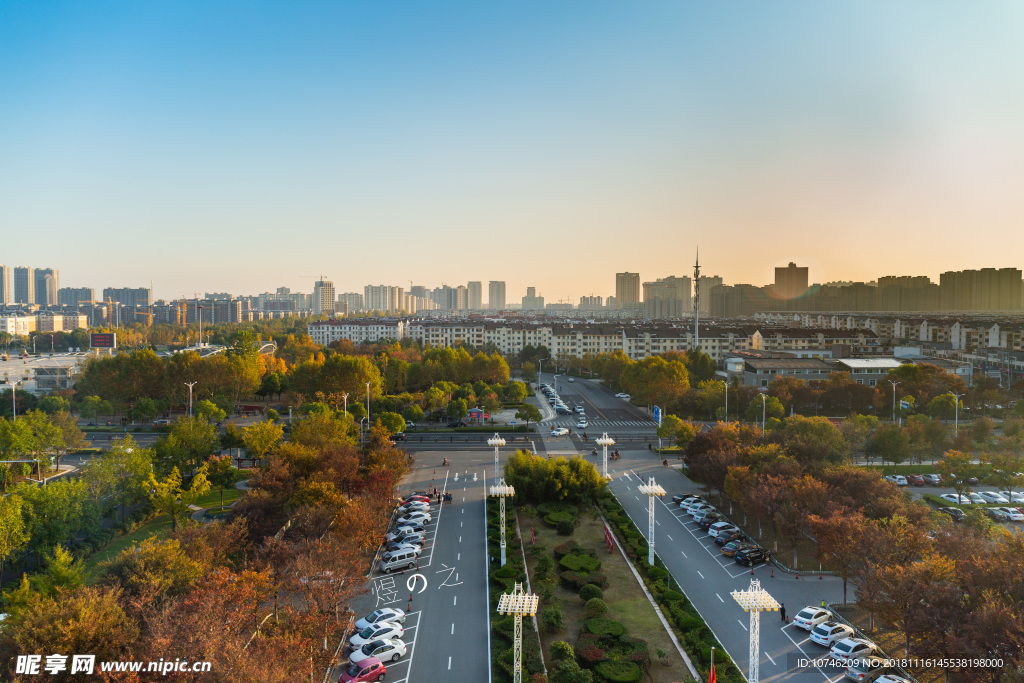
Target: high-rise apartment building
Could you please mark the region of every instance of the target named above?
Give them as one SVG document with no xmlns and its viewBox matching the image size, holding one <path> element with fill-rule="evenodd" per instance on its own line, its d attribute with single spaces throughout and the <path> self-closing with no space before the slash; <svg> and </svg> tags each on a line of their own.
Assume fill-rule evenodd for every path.
<svg viewBox="0 0 1024 683">
<path fill-rule="evenodd" d="M 452 310 L 463 311 L 469 309 L 469 289 L 465 286 L 451 287 L 447 285 L 442 285 L 441 287 L 435 288 L 431 294 L 431 300 L 435 302 L 438 308 L 442 310 Z"/>
<path fill-rule="evenodd" d="M 522 310 L 543 310 L 545 307 L 543 296 L 536 296 L 536 287 L 528 287 L 526 295 L 522 298 Z"/>
<path fill-rule="evenodd" d="M 643 283 L 644 297 L 643 305 L 645 317 L 653 319 L 658 318 L 677 318 L 691 314 L 692 303 L 692 278 L 685 276 L 671 276 L 666 278 L 661 278 L 653 282 L 647 282 Z"/>
<path fill-rule="evenodd" d="M 784 300 L 794 299 L 806 293 L 809 286 L 809 269 L 805 267 L 799 267 L 791 261 L 786 268 L 776 267 L 773 294 L 778 298 Z"/>
<path fill-rule="evenodd" d="M 478 311 L 483 309 L 482 292 L 482 281 L 470 281 L 467 286 L 468 292 L 468 310 Z"/>
<path fill-rule="evenodd" d="M 324 315 L 333 316 L 335 312 L 335 291 L 333 282 L 324 280 L 319 280 L 314 283 L 313 300 L 313 309 L 314 315 Z"/>
<path fill-rule="evenodd" d="M 976 270 L 952 271 L 940 274 L 940 301 L 942 310 L 955 311 L 977 311 L 1020 310 L 1022 297 L 1022 270 L 1014 268 L 987 268 Z"/>
<path fill-rule="evenodd" d="M 13 303 L 20 304 L 34 304 L 36 299 L 35 290 L 35 269 L 28 267 L 15 267 L 13 272 L 14 286 L 14 299 Z"/>
<path fill-rule="evenodd" d="M 404 289 L 401 287 L 396 287 L 384 285 L 373 286 L 368 285 L 364 287 L 364 309 L 370 311 L 395 312 L 399 311 L 404 303 Z"/>
<path fill-rule="evenodd" d="M 599 310 L 603 308 L 603 298 L 600 296 L 583 296 L 580 299 L 579 309 L 584 310 Z"/>
<path fill-rule="evenodd" d="M 59 271 L 51 268 L 36 269 L 34 278 L 35 282 L 35 303 L 42 306 L 51 306 L 57 304 L 57 293 L 59 289 Z"/>
<path fill-rule="evenodd" d="M 723 286 L 725 281 L 719 276 L 700 276 L 697 282 L 700 292 L 700 298 L 698 304 L 699 312 L 703 315 L 709 314 L 711 310 L 711 296 L 715 288 Z"/>
<path fill-rule="evenodd" d="M 77 307 L 81 304 L 91 304 L 95 303 L 95 293 L 93 288 L 69 288 L 65 287 L 58 290 L 58 304 L 62 306 L 73 307 Z"/>
<path fill-rule="evenodd" d="M 489 281 L 489 291 L 488 308 L 491 310 L 504 310 L 506 307 L 506 285 L 505 281 Z"/>
<path fill-rule="evenodd" d="M 350 314 L 364 309 L 364 297 L 362 293 L 350 292 L 348 293 L 342 293 L 338 295 L 338 303 L 344 305 L 338 310 L 345 310 Z"/>
<path fill-rule="evenodd" d="M 5 265 L 0 265 L 0 305 L 5 305 L 12 302 L 13 293 L 11 289 L 12 285 L 11 268 Z"/>
<path fill-rule="evenodd" d="M 641 306 L 640 295 L 641 291 L 640 286 L 640 277 L 638 273 L 623 272 L 616 274 L 616 296 L 615 294 L 617 308 L 621 310 L 639 310 Z"/>
<path fill-rule="evenodd" d="M 150 306 L 151 302 L 151 290 L 148 288 L 104 288 L 102 293 L 104 302 L 120 302 L 121 306 L 129 308 L 144 308 Z"/>
</svg>

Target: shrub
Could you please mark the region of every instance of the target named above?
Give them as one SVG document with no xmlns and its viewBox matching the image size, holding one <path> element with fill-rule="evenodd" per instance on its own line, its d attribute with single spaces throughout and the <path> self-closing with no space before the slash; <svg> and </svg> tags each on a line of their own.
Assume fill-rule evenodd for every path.
<svg viewBox="0 0 1024 683">
<path fill-rule="evenodd" d="M 585 602 L 595 598 L 603 599 L 603 591 L 598 585 L 589 584 L 582 587 L 579 592 L 581 599 Z"/>
<path fill-rule="evenodd" d="M 553 562 L 551 558 L 545 555 L 539 558 L 535 570 L 535 577 L 539 580 L 543 580 L 553 567 Z"/>
<path fill-rule="evenodd" d="M 606 659 L 606 654 L 604 650 L 600 645 L 600 639 L 596 636 L 592 634 L 584 632 L 579 636 L 576 648 L 576 656 L 581 665 L 592 669 L 597 664 Z"/>
<path fill-rule="evenodd" d="M 509 563 L 494 571 L 492 575 L 496 578 L 500 578 L 504 579 L 516 577 L 516 571 L 513 565 Z"/>
<path fill-rule="evenodd" d="M 553 550 L 554 557 L 556 561 L 567 555 L 573 555 L 586 554 L 582 546 L 579 545 L 576 541 L 570 540 L 555 547 Z"/>
<path fill-rule="evenodd" d="M 554 513 L 567 513 L 570 515 L 577 515 L 578 509 L 575 505 L 559 502 L 547 502 L 536 506 L 537 512 L 542 515 L 546 515 Z"/>
<path fill-rule="evenodd" d="M 586 602 L 585 609 L 585 615 L 588 619 L 593 618 L 602 617 L 609 610 L 607 605 L 601 598 L 592 598 Z"/>
<path fill-rule="evenodd" d="M 584 586 L 589 584 L 593 584 L 603 588 L 607 586 L 607 577 L 603 574 L 599 572 L 582 573 L 578 572 L 567 571 L 561 572 L 559 576 L 562 586 L 569 590 L 577 592 Z"/>
<path fill-rule="evenodd" d="M 585 623 L 586 630 L 595 635 L 603 635 L 620 636 L 625 632 L 625 628 L 623 624 L 617 621 L 606 618 L 590 618 Z"/>
<path fill-rule="evenodd" d="M 558 604 L 543 610 L 541 622 L 544 628 L 550 632 L 560 631 L 563 626 L 563 614 Z"/>
<path fill-rule="evenodd" d="M 575 516 L 566 512 L 557 512 L 549 514 L 544 517 L 544 522 L 550 526 L 555 527 L 564 522 L 575 524 Z"/>
<path fill-rule="evenodd" d="M 589 556 L 575 555 L 566 555 L 561 559 L 559 563 L 561 567 L 567 570 L 575 572 L 594 572 L 600 569 L 601 565 L 600 561 L 595 558 Z"/>
<path fill-rule="evenodd" d="M 663 602 L 670 603 L 681 602 L 685 601 L 685 596 L 681 593 L 677 591 L 673 590 L 666 590 L 662 595 Z"/>
<path fill-rule="evenodd" d="M 655 580 L 663 579 L 669 576 L 669 572 L 661 567 L 653 566 L 648 568 L 647 573 L 650 579 Z"/>
<path fill-rule="evenodd" d="M 550 648 L 551 658 L 556 661 L 565 660 L 571 660 L 575 658 L 575 654 L 571 645 L 565 641 L 556 641 L 551 644 Z"/>
<path fill-rule="evenodd" d="M 589 671 L 580 668 L 580 665 L 574 660 L 564 660 L 558 662 L 552 671 L 548 680 L 551 683 L 593 683 L 593 674 Z"/>
<path fill-rule="evenodd" d="M 699 617 L 695 617 L 691 615 L 684 615 L 683 617 L 677 620 L 677 625 L 684 633 L 689 632 L 702 627 L 704 623 Z"/>
<path fill-rule="evenodd" d="M 563 520 L 558 522 L 556 526 L 556 530 L 559 535 L 569 536 L 574 532 L 575 528 L 575 524 L 573 521 Z"/>
<path fill-rule="evenodd" d="M 630 683 L 641 680 L 642 675 L 642 671 L 637 665 L 631 662 L 623 661 L 606 661 L 598 663 L 594 671 L 605 680 L 614 683 Z"/>
</svg>

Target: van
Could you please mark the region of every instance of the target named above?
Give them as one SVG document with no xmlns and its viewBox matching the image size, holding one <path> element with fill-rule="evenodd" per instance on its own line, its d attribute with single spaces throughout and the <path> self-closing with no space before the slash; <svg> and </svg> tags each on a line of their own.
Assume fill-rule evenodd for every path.
<svg viewBox="0 0 1024 683">
<path fill-rule="evenodd" d="M 738 529 L 731 522 L 725 521 L 721 521 L 710 525 L 708 533 L 709 536 L 717 538 L 718 534 L 724 530 L 727 532 Z"/>
<path fill-rule="evenodd" d="M 411 569 L 415 567 L 417 560 L 416 552 L 412 550 L 399 550 L 391 552 L 386 552 L 382 557 L 379 564 L 379 570 L 384 573 L 389 573 L 393 571 L 404 569 Z"/>
</svg>

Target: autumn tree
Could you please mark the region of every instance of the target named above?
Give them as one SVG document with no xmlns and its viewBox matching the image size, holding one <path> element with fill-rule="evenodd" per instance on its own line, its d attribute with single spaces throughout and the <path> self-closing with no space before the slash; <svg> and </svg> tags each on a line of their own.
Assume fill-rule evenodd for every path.
<svg viewBox="0 0 1024 683">
<path fill-rule="evenodd" d="M 181 475 L 175 466 L 163 480 L 157 480 L 151 473 L 149 483 L 152 491 L 150 498 L 155 508 L 171 516 L 172 532 L 176 531 L 178 518 L 188 511 L 190 507 L 201 495 L 209 490 L 210 485 L 206 475 L 208 467 L 204 462 L 193 477 L 187 489 L 183 488 Z"/>
<path fill-rule="evenodd" d="M 226 456 L 210 456 L 207 462 L 208 466 L 208 470 L 207 477 L 211 486 L 219 491 L 220 495 L 220 509 L 224 510 L 224 494 L 225 490 L 233 488 L 237 482 L 244 478 L 244 475 L 233 465 L 230 457 Z"/>
<path fill-rule="evenodd" d="M 942 476 L 941 480 L 943 486 L 951 487 L 960 497 L 969 487 L 967 480 L 975 475 L 979 466 L 973 462 L 972 454 L 962 451 L 952 450 L 945 453 L 941 459 L 936 463 L 936 468 Z"/>
<path fill-rule="evenodd" d="M 870 439 L 868 445 L 868 453 L 881 459 L 883 466 L 887 462 L 893 462 L 895 471 L 895 466 L 905 461 L 910 454 L 910 440 L 903 428 L 896 424 L 889 423 L 880 425 Z"/>
<path fill-rule="evenodd" d="M 155 456 L 155 463 L 160 472 L 168 472 L 172 469 L 190 472 L 200 465 L 209 455 L 217 449 L 219 441 L 215 427 L 202 418 L 186 416 L 175 422 L 167 435 L 161 437 L 154 446 Z"/>
<path fill-rule="evenodd" d="M 3 572 L 4 564 L 10 559 L 16 556 L 28 544 L 29 538 L 23 516 L 22 510 L 23 502 L 20 496 L 5 496 L 0 499 L 0 586 L 3 582 Z"/>
<path fill-rule="evenodd" d="M 866 522 L 862 513 L 833 507 L 823 515 L 810 514 L 807 519 L 809 529 L 817 544 L 819 559 L 823 565 L 839 575 L 843 583 L 843 603 L 847 604 L 847 588 L 849 579 L 857 562 L 861 559 L 861 538 L 864 533 Z"/>
</svg>

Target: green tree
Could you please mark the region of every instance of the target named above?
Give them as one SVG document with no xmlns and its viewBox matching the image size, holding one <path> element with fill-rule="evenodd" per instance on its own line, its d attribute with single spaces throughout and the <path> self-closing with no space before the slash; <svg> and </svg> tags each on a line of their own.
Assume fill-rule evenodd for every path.
<svg viewBox="0 0 1024 683">
<path fill-rule="evenodd" d="M 880 458 L 884 467 L 885 462 L 893 462 L 895 474 L 897 464 L 904 462 L 910 454 L 910 442 L 906 431 L 898 425 L 890 423 L 879 426 L 870 440 L 868 446 L 869 453 Z"/>
<path fill-rule="evenodd" d="M 520 369 L 520 373 L 525 382 L 536 382 L 538 377 L 537 372 L 537 368 L 535 364 L 527 361 L 523 363 Z"/>
<path fill-rule="evenodd" d="M 149 398 L 141 398 L 134 403 L 129 416 L 131 419 L 145 422 L 153 420 L 160 412 L 156 400 Z"/>
<path fill-rule="evenodd" d="M 425 416 L 423 409 L 419 405 L 413 404 L 405 409 L 402 414 L 406 421 L 409 422 L 419 423 L 423 421 Z"/>
<path fill-rule="evenodd" d="M 76 560 L 75 556 L 61 545 L 56 545 L 52 553 L 45 556 L 46 569 L 32 578 L 31 584 L 36 591 L 47 596 L 55 595 L 59 590 L 70 591 L 76 590 L 85 584 L 86 572 L 84 564 L 81 560 Z"/>
<path fill-rule="evenodd" d="M 954 419 L 957 409 L 957 399 L 951 394 L 944 394 L 932 398 L 927 404 L 925 411 L 930 417 L 946 420 Z M 962 410 L 962 401 L 959 406 Z"/>
<path fill-rule="evenodd" d="M 269 422 L 258 422 L 242 430 L 242 440 L 246 449 L 253 458 L 262 460 L 279 445 L 283 438 L 283 427 Z"/>
<path fill-rule="evenodd" d="M 447 413 L 449 417 L 455 420 L 460 420 L 468 414 L 468 407 L 466 399 L 455 399 L 450 402 L 447 409 Z"/>
<path fill-rule="evenodd" d="M 176 531 L 178 518 L 187 512 L 196 499 L 209 490 L 210 485 L 206 475 L 209 467 L 204 463 L 193 477 L 188 489 L 183 488 L 181 475 L 175 466 L 164 480 L 157 480 L 151 473 L 149 483 L 152 492 L 150 498 L 155 508 L 160 511 L 170 515 L 172 523 L 172 533 Z"/>
<path fill-rule="evenodd" d="M 202 418 L 186 416 L 174 423 L 169 433 L 158 440 L 155 445 L 156 461 L 161 472 L 169 472 L 172 468 L 190 472 L 197 467 L 217 448 L 219 441 L 215 427 Z"/>
<path fill-rule="evenodd" d="M 384 425 L 387 430 L 392 434 L 396 434 L 404 431 L 406 422 L 403 417 L 397 413 L 384 411 L 376 415 L 376 422 Z"/>
<path fill-rule="evenodd" d="M 675 436 L 684 425 L 683 420 L 674 415 L 665 415 L 662 419 L 661 425 L 657 429 L 657 436 L 662 439 L 667 439 Z"/>
<path fill-rule="evenodd" d="M 11 558 L 17 555 L 28 544 L 29 538 L 22 513 L 23 501 L 19 496 L 5 496 L 0 499 L 0 585 L 3 585 L 3 572 L 4 564 Z"/>
<path fill-rule="evenodd" d="M 38 403 L 38 409 L 43 412 L 51 415 L 60 411 L 70 411 L 71 407 L 69 401 L 63 397 L 51 395 L 43 398 Z"/>
<path fill-rule="evenodd" d="M 517 419 L 525 421 L 528 429 L 531 421 L 538 422 L 542 419 L 542 415 L 539 409 L 535 406 L 528 403 L 523 403 L 517 410 L 515 415 Z"/>
<path fill-rule="evenodd" d="M 209 400 L 204 399 L 195 404 L 194 411 L 194 415 L 198 418 L 210 423 L 223 421 L 226 417 L 226 411 L 222 409 Z"/>
<path fill-rule="evenodd" d="M 772 396 L 762 395 L 767 397 L 764 399 L 754 400 L 749 403 L 745 412 L 746 419 L 756 422 L 760 422 L 764 419 L 771 418 L 781 419 L 785 414 L 785 409 L 781 402 L 776 397 Z"/>
<path fill-rule="evenodd" d="M 146 499 L 149 489 L 148 483 L 153 471 L 153 450 L 146 448 L 140 448 L 130 435 L 115 442 L 109 449 L 90 461 L 83 478 L 97 497 L 108 494 L 112 502 L 120 508 L 120 518 L 124 521 L 126 507 L 138 504 Z"/>
<path fill-rule="evenodd" d="M 529 392 L 527 387 L 523 382 L 513 381 L 506 386 L 504 393 L 505 402 L 517 404 L 522 402 L 527 397 Z"/>
<path fill-rule="evenodd" d="M 237 468 L 232 465 L 230 457 L 224 456 L 211 456 L 208 461 L 208 470 L 207 477 L 211 486 L 219 491 L 220 495 L 220 510 L 224 510 L 224 494 L 225 490 L 233 488 L 237 482 L 245 477 Z"/>
<path fill-rule="evenodd" d="M 936 463 L 936 468 L 942 476 L 942 485 L 953 488 L 956 493 L 962 496 L 969 486 L 967 480 L 975 475 L 979 468 L 974 462 L 971 454 L 963 451 L 952 450 L 945 453 L 940 461 Z"/>
</svg>

